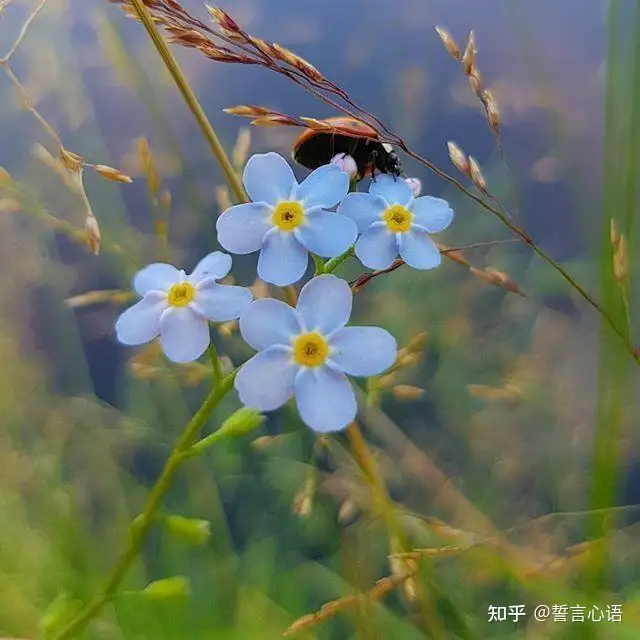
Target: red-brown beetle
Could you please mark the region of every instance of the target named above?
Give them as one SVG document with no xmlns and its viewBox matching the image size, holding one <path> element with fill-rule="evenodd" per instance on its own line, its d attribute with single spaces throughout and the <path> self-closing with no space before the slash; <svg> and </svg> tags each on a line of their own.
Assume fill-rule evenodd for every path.
<svg viewBox="0 0 640 640">
<path fill-rule="evenodd" d="M 350 117 L 331 117 L 322 121 L 337 127 L 335 131 L 306 128 L 294 143 L 292 156 L 295 161 L 309 169 L 313 169 L 329 163 L 333 157 L 339 154 L 347 154 L 355 160 L 358 170 L 359 178 L 363 178 L 377 171 L 398 176 L 404 175 L 400 160 L 390 144 L 381 141 L 377 132 L 367 124 Z"/>
</svg>

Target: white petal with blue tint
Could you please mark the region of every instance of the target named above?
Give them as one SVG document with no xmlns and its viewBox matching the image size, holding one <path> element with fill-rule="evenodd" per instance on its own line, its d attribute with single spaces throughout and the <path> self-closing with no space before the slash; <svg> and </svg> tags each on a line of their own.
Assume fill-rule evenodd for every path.
<svg viewBox="0 0 640 640">
<path fill-rule="evenodd" d="M 432 233 L 437 233 L 447 228 L 451 223 L 455 214 L 445 200 L 428 196 L 422 196 L 412 201 L 408 207 L 414 216 L 414 224 L 424 227 L 427 232 Z"/>
<path fill-rule="evenodd" d="M 360 233 L 364 232 L 372 223 L 381 220 L 383 214 L 387 207 L 387 203 L 383 198 L 366 193 L 349 193 L 340 204 L 337 210 L 339 214 L 344 215 L 352 219 L 356 224 Z"/>
<path fill-rule="evenodd" d="M 160 339 L 163 350 L 169 359 L 175 362 L 190 362 L 199 358 L 206 350 L 210 341 L 209 327 L 207 321 L 188 306 L 184 307 L 171 307 L 163 313 L 160 322 Z"/>
<path fill-rule="evenodd" d="M 387 174 L 377 175 L 375 180 L 371 184 L 369 191 L 370 194 L 383 197 L 389 205 L 398 204 L 406 206 L 412 198 L 412 193 L 410 188 L 404 180 L 400 178 L 396 178 Z"/>
<path fill-rule="evenodd" d="M 126 345 L 139 345 L 147 343 L 156 337 L 160 331 L 160 317 L 168 305 L 166 297 L 163 293 L 152 291 L 141 300 L 121 314 L 115 325 L 117 340 Z"/>
<path fill-rule="evenodd" d="M 347 374 L 357 376 L 372 376 L 380 374 L 393 364 L 397 355 L 397 344 L 395 338 L 387 331 L 378 327 L 344 327 L 331 337 L 329 343 L 331 348 L 330 357 L 331 361 Z"/>
<path fill-rule="evenodd" d="M 296 282 L 302 278 L 306 270 L 308 262 L 308 252 L 297 240 L 292 232 L 281 232 L 274 228 L 265 237 L 258 263 L 258 275 L 264 281 L 280 286 L 285 286 Z"/>
<path fill-rule="evenodd" d="M 356 243 L 355 248 L 355 253 L 362 263 L 366 266 L 373 269 L 384 269 L 390 266 L 398 254 L 398 245 L 395 234 L 390 233 L 384 223 L 380 222 L 372 225 L 364 231 Z"/>
<path fill-rule="evenodd" d="M 216 283 L 214 278 L 202 280 L 196 287 L 196 294 L 194 302 L 197 307 L 207 319 L 216 322 L 225 322 L 238 318 L 248 306 L 253 297 L 251 291 L 247 288 L 238 286 L 222 285 Z"/>
<path fill-rule="evenodd" d="M 279 200 L 289 200 L 297 184 L 293 171 L 285 159 L 277 153 L 270 152 L 263 154 L 256 154 L 249 158 L 244 170 L 243 180 L 248 196 L 255 202 L 265 202 L 274 206 Z"/>
<path fill-rule="evenodd" d="M 225 277 L 231 269 L 232 259 L 230 255 L 217 251 L 215 251 L 204 257 L 197 265 L 189 277 L 190 282 L 196 284 L 206 278 L 220 279 Z"/>
<path fill-rule="evenodd" d="M 337 431 L 345 428 L 356 417 L 357 407 L 354 392 L 349 381 L 344 374 L 325 367 L 320 367 L 311 369 L 301 369 L 295 380 L 295 396 L 298 409 L 304 422 L 315 431 L 323 433 Z"/>
<path fill-rule="evenodd" d="M 349 189 L 349 179 L 346 173 L 338 167 L 329 163 L 316 169 L 299 185 L 295 191 L 295 199 L 301 202 L 306 209 L 318 206 L 328 209 L 334 207 L 338 202 L 344 198 Z"/>
<path fill-rule="evenodd" d="M 294 230 L 295 235 L 304 247 L 313 253 L 323 257 L 335 257 L 345 252 L 355 241 L 357 234 L 356 224 L 350 219 L 339 214 L 317 209 L 316 211 L 308 212 L 304 224 Z"/>
<path fill-rule="evenodd" d="M 431 269 L 437 267 L 441 262 L 441 257 L 440 252 L 437 247 L 424 230 L 417 226 L 413 226 L 411 230 L 400 235 L 399 248 L 400 255 L 407 264 L 416 269 Z"/>
<path fill-rule="evenodd" d="M 312 279 L 303 287 L 300 293 L 296 309 L 302 318 L 306 331 L 317 331 L 324 335 L 329 334 L 343 327 L 348 322 L 352 307 L 352 292 L 347 282 L 331 274 L 325 274 Z"/>
<path fill-rule="evenodd" d="M 236 205 L 228 209 L 219 216 L 216 223 L 219 244 L 232 253 L 241 254 L 251 253 L 260 249 L 265 235 L 272 226 L 271 217 L 272 211 L 270 206 L 261 202 Z"/>
<path fill-rule="evenodd" d="M 156 290 L 167 291 L 176 283 L 180 282 L 180 271 L 171 265 L 163 263 L 155 263 L 149 265 L 138 272 L 133 279 L 133 288 L 139 295 L 143 296 L 150 291 Z"/>
<path fill-rule="evenodd" d="M 263 298 L 253 302 L 240 317 L 239 327 L 243 339 L 254 349 L 261 350 L 277 344 L 291 346 L 291 337 L 301 332 L 298 315 L 292 307 L 282 301 L 270 298 Z"/>
<path fill-rule="evenodd" d="M 235 379 L 235 386 L 241 400 L 247 407 L 262 411 L 271 411 L 280 407 L 292 396 L 294 379 L 298 368 L 293 364 L 290 351 L 278 346 L 274 346 L 258 353 L 249 360 L 242 366 Z"/>
</svg>

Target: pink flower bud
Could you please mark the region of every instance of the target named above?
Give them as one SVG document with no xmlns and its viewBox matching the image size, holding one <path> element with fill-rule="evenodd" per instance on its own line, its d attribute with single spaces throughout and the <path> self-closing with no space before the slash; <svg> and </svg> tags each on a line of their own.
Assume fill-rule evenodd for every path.
<svg viewBox="0 0 640 640">
<path fill-rule="evenodd" d="M 331 159 L 330 163 L 336 165 L 352 179 L 356 175 L 358 171 L 357 165 L 354 159 L 349 154 L 341 153 L 336 155 Z"/>
<path fill-rule="evenodd" d="M 406 178 L 405 181 L 411 190 L 414 198 L 416 198 L 420 195 L 422 188 L 422 184 L 419 178 L 412 177 L 410 178 Z"/>
</svg>

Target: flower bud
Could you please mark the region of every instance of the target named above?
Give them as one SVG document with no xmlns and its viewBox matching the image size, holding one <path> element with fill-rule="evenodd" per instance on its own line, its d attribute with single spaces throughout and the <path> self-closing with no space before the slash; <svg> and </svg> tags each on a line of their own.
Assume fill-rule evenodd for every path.
<svg viewBox="0 0 640 640">
<path fill-rule="evenodd" d="M 187 577 L 183 576 L 175 576 L 170 578 L 158 580 L 151 583 L 140 592 L 143 596 L 150 600 L 156 601 L 179 600 L 183 600 L 188 598 L 190 594 L 190 583 Z"/>
<path fill-rule="evenodd" d="M 39 622 L 39 628 L 43 636 L 48 637 L 56 631 L 65 626 L 69 621 L 75 617 L 81 608 L 81 603 L 77 600 L 73 599 L 68 593 L 62 592 L 47 606 Z"/>
<path fill-rule="evenodd" d="M 216 433 L 221 437 L 235 437 L 244 435 L 260 427 L 265 421 L 265 416 L 255 410 L 243 407 L 226 419 Z"/>
<path fill-rule="evenodd" d="M 625 235 L 621 233 L 620 238 L 613 257 L 613 264 L 614 276 L 619 284 L 624 284 L 628 278 L 629 264 L 627 241 Z"/>
<path fill-rule="evenodd" d="M 352 179 L 354 178 L 358 171 L 357 165 L 354 159 L 349 154 L 341 153 L 336 155 L 331 159 L 330 163 L 336 165 Z"/>
<path fill-rule="evenodd" d="M 414 177 L 410 177 L 405 179 L 406 184 L 408 185 L 411 190 L 413 197 L 416 198 L 420 195 L 422 188 L 422 184 L 419 178 Z"/>
<path fill-rule="evenodd" d="M 170 515 L 163 518 L 163 524 L 168 531 L 178 539 L 188 544 L 195 546 L 202 546 L 208 541 L 211 535 L 211 530 L 209 521 L 199 519 L 187 518 L 177 515 Z"/>
</svg>

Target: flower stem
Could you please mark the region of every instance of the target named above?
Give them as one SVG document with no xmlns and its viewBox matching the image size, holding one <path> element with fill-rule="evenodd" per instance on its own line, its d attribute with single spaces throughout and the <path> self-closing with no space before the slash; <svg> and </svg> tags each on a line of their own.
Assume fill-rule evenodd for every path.
<svg viewBox="0 0 640 640">
<path fill-rule="evenodd" d="M 191 446 L 210 415 L 233 386 L 236 372 L 234 371 L 220 381 L 216 388 L 212 389 L 200 408 L 185 427 L 149 496 L 143 512 L 132 523 L 125 548 L 112 571 L 102 592 L 93 599 L 53 640 L 67 640 L 84 629 L 87 625 L 115 595 L 126 573 L 137 556 L 155 519 L 162 501 L 178 471 L 187 458 L 185 454 Z"/>
<path fill-rule="evenodd" d="M 312 254 L 315 269 L 314 276 L 320 275 L 326 272 L 324 260 L 319 256 Z"/>
<path fill-rule="evenodd" d="M 147 31 L 173 79 L 193 114 L 223 171 L 237 202 L 248 202 L 247 197 L 239 177 L 233 166 L 194 92 L 171 51 L 158 30 L 148 9 L 142 0 L 131 0 L 132 5 L 143 25 Z"/>
<path fill-rule="evenodd" d="M 223 379 L 223 373 L 222 366 L 216 347 L 211 339 L 208 349 L 213 371 L 214 385 L 215 390 L 221 383 Z"/>
<path fill-rule="evenodd" d="M 332 273 L 348 259 L 354 255 L 354 246 L 351 246 L 342 254 L 332 259 L 327 261 L 324 265 L 324 273 Z"/>
</svg>

